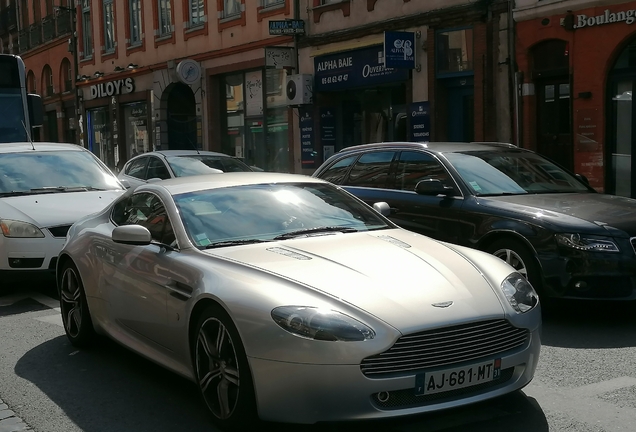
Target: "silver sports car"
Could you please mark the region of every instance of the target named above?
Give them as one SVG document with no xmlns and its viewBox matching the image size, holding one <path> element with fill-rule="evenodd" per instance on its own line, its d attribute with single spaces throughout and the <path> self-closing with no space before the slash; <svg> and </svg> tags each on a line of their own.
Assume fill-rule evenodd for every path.
<svg viewBox="0 0 636 432">
<path fill-rule="evenodd" d="M 241 428 L 255 419 L 300 423 L 390 417 L 444 409 L 485 400 L 520 389 L 532 380 L 540 353 L 541 310 L 534 289 L 520 274 L 499 258 L 469 248 L 443 243 L 396 227 L 381 214 L 389 210 L 385 203 L 378 203 L 375 210 L 338 187 L 318 179 L 296 175 L 268 173 L 229 173 L 222 175 L 197 176 L 144 185 L 124 195 L 102 211 L 73 224 L 58 261 L 57 274 L 63 322 L 69 340 L 78 347 L 90 343 L 97 334 L 106 335 L 134 351 L 197 383 L 212 418 L 220 427 Z"/>
</svg>

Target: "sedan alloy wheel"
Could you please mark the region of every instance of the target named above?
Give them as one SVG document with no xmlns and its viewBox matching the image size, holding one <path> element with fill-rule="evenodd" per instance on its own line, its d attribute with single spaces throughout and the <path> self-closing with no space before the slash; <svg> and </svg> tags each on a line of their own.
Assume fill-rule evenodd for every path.
<svg viewBox="0 0 636 432">
<path fill-rule="evenodd" d="M 59 283 L 60 306 L 63 323 L 67 336 L 73 345 L 78 346 L 84 346 L 88 344 L 92 338 L 94 332 L 82 282 L 75 265 L 71 262 L 67 262 L 63 266 Z"/>
</svg>

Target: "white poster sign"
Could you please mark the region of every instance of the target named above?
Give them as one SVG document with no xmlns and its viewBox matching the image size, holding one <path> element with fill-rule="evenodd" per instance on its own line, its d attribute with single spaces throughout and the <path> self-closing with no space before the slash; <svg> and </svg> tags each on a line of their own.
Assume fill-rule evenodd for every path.
<svg viewBox="0 0 636 432">
<path fill-rule="evenodd" d="M 246 106 L 246 116 L 259 116 L 263 115 L 263 85 L 262 70 L 247 72 L 245 75 L 245 82 L 246 92 L 245 96 Z"/>
</svg>

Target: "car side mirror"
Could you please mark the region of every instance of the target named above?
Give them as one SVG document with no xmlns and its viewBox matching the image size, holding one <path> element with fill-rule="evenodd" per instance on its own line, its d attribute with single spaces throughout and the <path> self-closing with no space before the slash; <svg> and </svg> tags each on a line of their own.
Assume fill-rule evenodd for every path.
<svg viewBox="0 0 636 432">
<path fill-rule="evenodd" d="M 453 192 L 453 188 L 451 187 L 444 186 L 442 182 L 438 179 L 426 179 L 418 182 L 415 187 L 415 191 L 417 194 L 430 196 L 445 195 L 451 195 Z"/>
<path fill-rule="evenodd" d="M 379 213 L 386 217 L 388 217 L 391 213 L 391 209 L 387 202 L 377 202 L 373 204 L 373 208 Z"/>
<path fill-rule="evenodd" d="M 34 94 L 27 94 L 27 102 L 29 114 L 29 119 L 31 127 L 38 127 L 43 125 L 44 113 L 43 103 L 40 95 Z"/>
<path fill-rule="evenodd" d="M 160 178 L 155 177 L 151 178 L 145 181 L 148 183 L 156 183 L 162 181 L 162 179 Z"/>
<path fill-rule="evenodd" d="M 587 177 L 581 174 L 575 174 L 575 177 L 580 181 L 586 185 L 589 186 L 589 181 Z"/>
<path fill-rule="evenodd" d="M 151 235 L 148 229 L 140 225 L 125 225 L 123 226 L 119 226 L 114 229 L 111 235 L 112 241 L 119 244 L 136 245 L 148 245 L 151 243 L 152 239 Z"/>
</svg>

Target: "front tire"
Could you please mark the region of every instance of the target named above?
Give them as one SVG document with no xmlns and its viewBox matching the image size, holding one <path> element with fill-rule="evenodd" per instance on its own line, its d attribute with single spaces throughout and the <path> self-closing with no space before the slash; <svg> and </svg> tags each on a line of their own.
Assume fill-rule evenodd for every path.
<svg viewBox="0 0 636 432">
<path fill-rule="evenodd" d="M 250 430 L 257 418 L 256 413 L 253 383 L 244 347 L 237 330 L 228 314 L 220 306 L 209 306 L 199 317 L 193 341 L 193 363 L 196 379 L 202 399 L 205 403 L 214 422 L 223 429 L 232 430 Z"/>
<path fill-rule="evenodd" d="M 79 347 L 86 347 L 93 341 L 95 334 L 89 309 L 82 281 L 77 268 L 71 261 L 67 261 L 62 267 L 59 285 L 60 306 L 63 324 L 66 334 L 72 345 Z"/>
<path fill-rule="evenodd" d="M 541 288 L 541 274 L 538 266 L 530 249 L 519 241 L 514 239 L 503 239 L 493 242 L 487 249 L 488 252 L 505 261 L 521 274 L 538 290 Z"/>
</svg>

